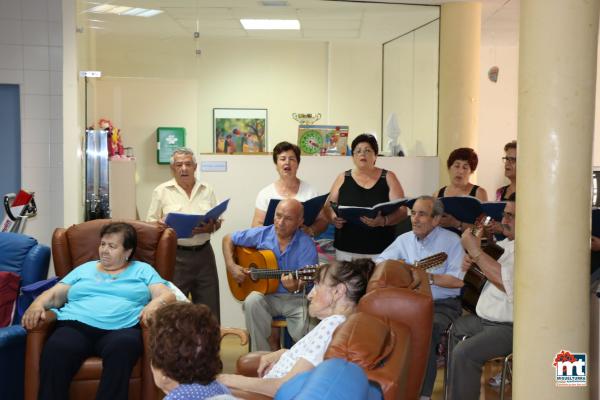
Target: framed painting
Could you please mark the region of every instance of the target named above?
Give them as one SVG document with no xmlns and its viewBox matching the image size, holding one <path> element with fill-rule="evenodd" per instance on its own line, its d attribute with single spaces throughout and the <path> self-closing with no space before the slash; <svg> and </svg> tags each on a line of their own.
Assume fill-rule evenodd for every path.
<svg viewBox="0 0 600 400">
<path fill-rule="evenodd" d="M 232 154 L 239 153 L 259 153 L 268 151 L 267 136 L 267 109 L 246 109 L 224 108 L 213 108 L 213 152 L 218 153 Z"/>
</svg>

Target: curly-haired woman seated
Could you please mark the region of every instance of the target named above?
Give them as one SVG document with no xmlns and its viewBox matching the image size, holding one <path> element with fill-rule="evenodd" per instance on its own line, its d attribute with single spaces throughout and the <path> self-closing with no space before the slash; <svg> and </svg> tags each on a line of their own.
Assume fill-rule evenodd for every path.
<svg viewBox="0 0 600 400">
<path fill-rule="evenodd" d="M 40 363 L 40 386 L 39 399 L 67 399 L 71 381 L 86 358 L 95 355 L 102 357 L 103 370 L 96 399 L 127 399 L 130 374 L 143 349 L 140 319 L 147 321 L 160 306 L 175 301 L 175 297 L 155 269 L 143 262 L 131 260 L 137 244 L 137 235 L 134 227 L 126 223 L 108 223 L 100 231 L 99 260 L 85 263 L 72 270 L 57 285 L 41 294 L 26 311 L 21 322 L 28 329 L 34 329 L 45 317 L 45 311 L 51 309 L 57 316 L 56 328 L 44 346 Z"/>
<path fill-rule="evenodd" d="M 206 305 L 178 302 L 161 308 L 157 313 L 151 327 L 151 355 L 153 376 L 157 386 L 167 394 L 165 400 L 185 399 L 190 400 L 199 400 L 230 393 L 226 387 L 215 380 L 216 376 L 222 369 L 222 362 L 219 355 L 220 347 L 220 328 L 216 319 Z"/>
<path fill-rule="evenodd" d="M 281 385 L 299 373 L 310 370 L 321 363 L 336 328 L 345 321 L 347 316 L 354 312 L 358 302 L 365 293 L 368 281 L 373 271 L 375 265 L 370 259 L 359 259 L 352 261 L 342 261 L 321 267 L 313 288 L 308 296 L 310 302 L 308 314 L 321 320 L 319 324 L 289 350 L 284 349 L 262 356 L 258 368 L 258 375 L 263 378 L 256 378 L 224 374 L 219 376 L 218 380 L 231 388 L 240 389 L 273 396 Z"/>
</svg>

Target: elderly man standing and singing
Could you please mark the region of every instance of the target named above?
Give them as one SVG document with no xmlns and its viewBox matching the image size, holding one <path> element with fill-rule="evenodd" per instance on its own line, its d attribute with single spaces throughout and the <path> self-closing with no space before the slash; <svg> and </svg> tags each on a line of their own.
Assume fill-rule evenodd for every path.
<svg viewBox="0 0 600 400">
<path fill-rule="evenodd" d="M 190 238 L 178 238 L 177 244 L 176 263 L 173 282 L 186 296 L 191 295 L 192 302 L 198 304 L 206 304 L 220 321 L 219 286 L 215 257 L 210 242 L 210 234 L 219 229 L 221 224 L 221 220 L 212 220 L 202 225 L 194 228 Z M 178 148 L 172 154 L 169 165 L 174 178 L 159 185 L 154 189 L 146 221 L 163 223 L 167 215 L 172 212 L 188 214 L 204 214 L 217 205 L 217 201 L 213 188 L 207 184 L 197 180 L 195 176 L 197 164 L 193 151 L 187 148 Z"/>
</svg>

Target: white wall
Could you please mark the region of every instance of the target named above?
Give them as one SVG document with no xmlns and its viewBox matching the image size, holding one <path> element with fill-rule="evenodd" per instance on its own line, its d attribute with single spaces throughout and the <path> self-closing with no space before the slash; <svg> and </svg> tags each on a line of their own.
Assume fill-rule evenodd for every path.
<svg viewBox="0 0 600 400">
<path fill-rule="evenodd" d="M 350 135 L 354 136 L 366 132 L 381 134 L 381 92 L 382 70 L 381 66 L 382 52 L 380 45 L 346 42 L 330 42 L 328 81 L 329 85 L 327 111 L 324 123 L 335 125 L 340 124 L 348 124 L 350 128 Z"/>
<path fill-rule="evenodd" d="M 318 112 L 323 114 L 323 120 L 327 120 L 328 66 L 328 53 L 327 44 L 323 42 L 208 39 L 201 42 L 202 56 L 195 55 L 191 41 L 179 40 L 148 41 L 137 38 L 123 38 L 109 35 L 96 38 L 97 54 L 111 53 L 110 57 L 99 57 L 94 67 L 102 71 L 105 77 L 136 78 L 180 79 L 190 80 L 190 85 L 197 94 L 197 107 L 190 115 L 197 119 L 197 127 L 187 133 L 197 139 L 197 151 L 212 152 L 213 108 L 268 108 L 268 148 L 283 140 L 296 141 L 297 123 L 290 115 L 295 112 Z M 175 100 L 170 106 L 189 109 L 189 105 Z M 95 102 L 100 103 L 113 101 L 95 96 Z M 113 120 L 116 115 L 102 115 Z M 155 96 L 162 96 L 159 91 Z"/>
<path fill-rule="evenodd" d="M 34 191 L 39 215 L 28 222 L 25 232 L 45 244 L 50 244 L 51 234 L 54 228 L 63 224 L 62 135 L 62 60 L 63 56 L 61 0 L 0 0 L 0 83 L 20 85 L 21 110 L 22 178 L 22 187 L 27 190 Z"/>
<path fill-rule="evenodd" d="M 153 188 L 170 177 L 169 167 L 156 164 L 156 128 L 162 126 L 171 126 L 184 127 L 187 133 L 186 145 L 194 149 L 198 148 L 198 133 L 196 113 L 199 101 L 196 81 L 181 79 L 108 78 L 94 80 L 93 91 L 98 99 L 93 107 L 94 122 L 103 117 L 109 117 L 115 126 L 120 128 L 124 145 L 134 148 L 137 169 L 135 189 L 139 216 L 144 219 L 150 203 L 150 198 Z"/>
<path fill-rule="evenodd" d="M 498 187 L 508 184 L 508 180 L 504 176 L 504 166 L 501 159 L 504 155 L 503 148 L 506 143 L 517 138 L 517 110 L 518 88 L 518 46 L 483 46 L 481 50 L 480 95 L 479 130 L 478 148 L 479 164 L 477 171 L 477 183 L 487 189 L 489 200 L 495 200 L 495 192 Z M 488 69 L 493 66 L 499 66 L 499 77 L 495 84 L 488 79 Z"/>
</svg>

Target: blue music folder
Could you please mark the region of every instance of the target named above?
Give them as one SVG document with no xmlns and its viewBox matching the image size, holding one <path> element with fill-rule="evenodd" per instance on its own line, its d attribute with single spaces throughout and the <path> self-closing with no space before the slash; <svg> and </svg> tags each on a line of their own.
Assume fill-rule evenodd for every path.
<svg viewBox="0 0 600 400">
<path fill-rule="evenodd" d="M 592 211 L 592 235 L 598 237 L 600 237 L 600 208 L 593 208 Z"/>
<path fill-rule="evenodd" d="M 499 202 L 482 202 L 477 198 L 470 196 L 449 196 L 440 198 L 439 199 L 444 205 L 444 212 L 452 215 L 458 220 L 466 223 L 473 224 L 481 214 L 484 214 L 491 217 L 497 221 L 501 221 L 506 202 L 501 201 Z"/>
<path fill-rule="evenodd" d="M 204 224 L 210 221 L 219 219 L 226 210 L 230 199 L 227 199 L 220 203 L 203 215 L 194 214 L 170 213 L 166 217 L 165 222 L 167 225 L 175 230 L 178 238 L 188 238 L 192 237 L 192 232 L 193 228 Z"/>
<path fill-rule="evenodd" d="M 310 226 L 314 223 L 326 200 L 329 195 L 329 193 L 323 195 L 317 196 L 303 202 L 302 203 L 304 207 L 304 226 Z M 275 209 L 281 200 L 279 199 L 271 199 L 268 208 L 266 212 L 265 217 L 263 224 L 265 227 L 274 223 Z"/>
<path fill-rule="evenodd" d="M 380 212 L 383 217 L 393 213 L 399 208 L 408 204 L 413 199 L 403 198 L 386 202 L 377 204 L 372 207 L 349 206 L 339 205 L 333 206 L 335 214 L 338 216 L 345 219 L 349 223 L 364 225 L 360 219 L 363 216 L 370 218 L 375 218 Z"/>
</svg>

